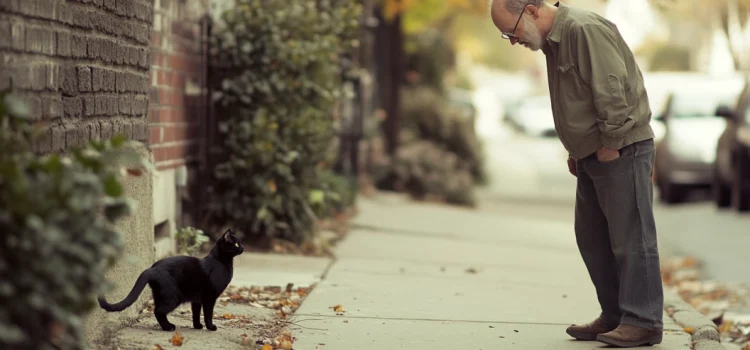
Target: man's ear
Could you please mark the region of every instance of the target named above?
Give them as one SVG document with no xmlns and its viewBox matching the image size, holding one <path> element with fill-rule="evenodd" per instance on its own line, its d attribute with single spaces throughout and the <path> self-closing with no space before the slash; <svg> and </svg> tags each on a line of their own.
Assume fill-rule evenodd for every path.
<svg viewBox="0 0 750 350">
<path fill-rule="evenodd" d="M 528 6 L 524 8 L 524 12 L 529 12 L 527 13 L 531 14 L 532 18 L 536 20 L 537 19 L 540 17 L 539 10 L 540 9 L 535 6 L 531 5 L 528 5 Z"/>
</svg>

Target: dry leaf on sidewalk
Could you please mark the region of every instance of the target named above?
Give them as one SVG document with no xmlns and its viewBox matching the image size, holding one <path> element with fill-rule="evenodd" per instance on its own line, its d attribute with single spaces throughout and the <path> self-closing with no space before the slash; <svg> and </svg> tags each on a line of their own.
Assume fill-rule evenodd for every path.
<svg viewBox="0 0 750 350">
<path fill-rule="evenodd" d="M 184 336 L 180 335 L 181 334 L 177 331 L 176 330 L 170 340 L 170 343 L 175 346 L 182 346 L 184 341 Z"/>
<path fill-rule="evenodd" d="M 345 312 L 345 309 L 343 309 L 342 305 L 339 304 L 331 307 L 335 312 L 339 313 L 341 313 Z"/>
<path fill-rule="evenodd" d="M 270 344 L 265 344 L 264 346 L 263 344 L 262 350 L 274 350 L 272 345 Z"/>
<path fill-rule="evenodd" d="M 154 344 L 152 348 L 152 350 L 164 350 L 163 347 L 162 347 L 158 344 Z"/>
<path fill-rule="evenodd" d="M 284 331 L 274 340 L 279 343 L 278 344 L 278 348 L 281 349 L 287 350 L 291 350 L 293 349 L 293 345 L 292 345 L 294 340 L 290 332 L 288 331 Z"/>
<path fill-rule="evenodd" d="M 474 274 L 478 273 L 478 270 L 475 268 L 471 267 L 466 270 L 467 273 Z"/>
<path fill-rule="evenodd" d="M 241 337 L 241 345 L 246 346 L 255 344 L 255 342 L 246 334 L 242 334 Z"/>
</svg>

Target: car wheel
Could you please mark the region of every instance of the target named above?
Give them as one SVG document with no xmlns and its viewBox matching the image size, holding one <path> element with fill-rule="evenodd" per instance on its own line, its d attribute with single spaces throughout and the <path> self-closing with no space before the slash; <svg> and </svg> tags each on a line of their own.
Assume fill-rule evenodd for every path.
<svg viewBox="0 0 750 350">
<path fill-rule="evenodd" d="M 731 187 L 725 185 L 721 180 L 718 174 L 715 173 L 713 182 L 712 189 L 714 200 L 718 208 L 726 208 L 731 205 L 732 197 L 732 191 Z"/>
<path fill-rule="evenodd" d="M 661 180 L 660 192 L 660 196 L 665 203 L 671 204 L 675 204 L 679 203 L 683 201 L 686 193 L 686 189 L 682 186 L 671 183 L 666 180 Z"/>
<path fill-rule="evenodd" d="M 742 164 L 739 164 L 735 173 L 735 179 L 734 183 L 732 187 L 732 202 L 734 207 L 740 212 L 746 212 L 750 211 L 750 191 L 747 190 L 747 182 L 749 179 L 743 174 L 742 169 Z"/>
</svg>

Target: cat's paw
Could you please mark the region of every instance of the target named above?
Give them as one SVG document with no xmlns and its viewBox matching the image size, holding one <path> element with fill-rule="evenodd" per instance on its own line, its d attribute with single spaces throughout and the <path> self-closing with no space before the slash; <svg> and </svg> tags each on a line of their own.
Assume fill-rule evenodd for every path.
<svg viewBox="0 0 750 350">
<path fill-rule="evenodd" d="M 194 323 L 193 327 L 195 328 L 193 329 L 202 329 L 203 327 L 204 326 L 200 323 Z"/>
<path fill-rule="evenodd" d="M 213 324 L 208 325 L 207 323 L 206 328 L 211 331 L 216 331 L 217 329 L 217 327 Z"/>
<path fill-rule="evenodd" d="M 165 331 L 172 331 L 176 330 L 176 326 L 173 324 L 167 324 L 166 326 L 162 326 L 162 329 Z"/>
</svg>

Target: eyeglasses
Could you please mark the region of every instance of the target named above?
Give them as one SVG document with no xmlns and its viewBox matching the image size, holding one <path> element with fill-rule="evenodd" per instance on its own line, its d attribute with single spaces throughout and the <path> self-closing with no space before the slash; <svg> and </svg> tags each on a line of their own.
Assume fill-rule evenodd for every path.
<svg viewBox="0 0 750 350">
<path fill-rule="evenodd" d="M 502 37 L 509 40 L 512 38 L 519 38 L 514 34 L 521 19 L 524 14 L 525 10 L 525 7 L 521 12 L 520 16 L 519 16 L 517 21 L 511 33 L 502 32 Z"/>
</svg>

